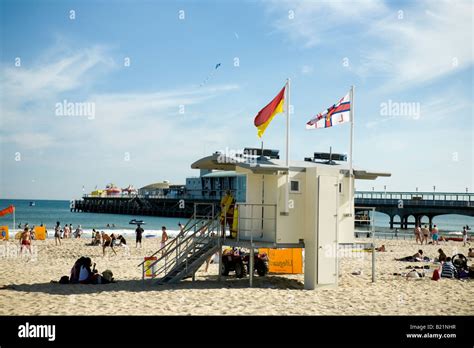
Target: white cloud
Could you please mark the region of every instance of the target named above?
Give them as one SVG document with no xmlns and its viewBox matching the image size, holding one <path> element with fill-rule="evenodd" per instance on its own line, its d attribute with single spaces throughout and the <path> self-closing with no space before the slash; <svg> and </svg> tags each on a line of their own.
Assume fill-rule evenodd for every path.
<svg viewBox="0 0 474 348">
<path fill-rule="evenodd" d="M 314 69 L 315 68 L 311 65 L 303 65 L 301 69 L 301 73 L 304 75 L 309 75 L 313 73 Z"/>
<path fill-rule="evenodd" d="M 350 46 L 352 56 L 360 56 L 359 60 L 351 58 L 351 64 L 355 73 L 362 77 L 386 77 L 383 86 L 378 86 L 378 91 L 399 89 L 424 83 L 464 69 L 472 65 L 474 60 L 473 50 L 473 15 L 474 3 L 470 1 L 424 1 L 406 4 L 400 9 L 382 1 L 359 1 L 355 2 L 333 1 L 304 1 L 295 3 L 288 1 L 275 1 L 267 2 L 267 10 L 271 18 L 276 17 L 273 23 L 278 32 L 283 32 L 290 40 L 307 48 L 336 41 L 341 43 L 345 40 Z M 294 11 L 294 18 L 290 19 L 286 11 Z M 403 18 L 399 19 L 399 11 L 403 11 Z"/>
</svg>

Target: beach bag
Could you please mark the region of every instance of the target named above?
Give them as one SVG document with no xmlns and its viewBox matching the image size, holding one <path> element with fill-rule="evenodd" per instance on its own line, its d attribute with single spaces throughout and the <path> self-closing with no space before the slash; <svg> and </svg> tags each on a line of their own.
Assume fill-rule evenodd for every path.
<svg viewBox="0 0 474 348">
<path fill-rule="evenodd" d="M 59 281 L 60 284 L 69 284 L 69 277 L 65 275 L 61 277 Z"/>
<path fill-rule="evenodd" d="M 433 272 L 432 280 L 435 280 L 436 281 L 440 279 L 440 276 L 438 268 L 437 270 L 436 268 Z"/>
</svg>

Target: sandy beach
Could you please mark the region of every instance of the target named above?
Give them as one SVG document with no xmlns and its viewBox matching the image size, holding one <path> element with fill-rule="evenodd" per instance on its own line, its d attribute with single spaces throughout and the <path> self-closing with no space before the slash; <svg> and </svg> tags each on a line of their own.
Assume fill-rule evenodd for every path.
<svg viewBox="0 0 474 348">
<path fill-rule="evenodd" d="M 0 241 L 0 315 L 229 315 L 454 315 L 474 315 L 474 280 L 463 281 L 448 279 L 433 282 L 429 276 L 416 281 L 392 274 L 406 272 L 407 263 L 394 261 L 395 258 L 414 254 L 419 248 L 413 240 L 377 240 L 377 245 L 385 244 L 387 252 L 376 252 L 376 283 L 371 283 L 371 253 L 346 253 L 340 261 L 340 275 L 338 288 L 322 288 L 312 291 L 303 290 L 303 275 L 269 275 L 263 278 L 255 277 L 254 288 L 248 288 L 248 278 L 236 279 L 232 274 L 221 282 L 217 282 L 217 265 L 211 265 L 207 274 L 202 266 L 197 274 L 196 281 L 186 280 L 176 285 L 155 285 L 148 281 L 144 284 L 141 279 L 141 270 L 137 265 L 148 255 L 157 250 L 159 239 L 145 239 L 143 249 L 136 249 L 132 244 L 128 255 L 122 247 L 117 249 L 118 255 L 114 256 L 109 249 L 105 258 L 100 247 L 85 246 L 89 239 L 63 240 L 62 246 L 55 246 L 53 240 L 35 241 L 33 257 L 16 255 L 18 243 Z M 83 255 L 91 257 L 100 272 L 111 269 L 118 283 L 99 285 L 62 285 L 49 282 L 68 274 L 75 260 Z M 449 256 L 457 252 L 467 253 L 461 242 L 448 242 L 439 246 L 430 245 L 421 247 L 427 256 L 434 259 L 440 246 Z M 361 275 L 350 274 L 359 270 Z"/>
</svg>

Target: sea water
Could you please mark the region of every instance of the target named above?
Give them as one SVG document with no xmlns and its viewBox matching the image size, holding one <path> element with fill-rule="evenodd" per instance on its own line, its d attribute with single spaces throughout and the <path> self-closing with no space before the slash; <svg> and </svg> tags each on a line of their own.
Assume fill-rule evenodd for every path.
<svg viewBox="0 0 474 348">
<path fill-rule="evenodd" d="M 121 234 L 125 236 L 134 236 L 134 231 L 136 226 L 128 224 L 131 219 L 144 220 L 144 237 L 152 237 L 161 236 L 161 227 L 166 226 L 168 234 L 172 237 L 177 234 L 179 230 L 178 225 L 179 222 L 186 224 L 187 218 L 175 218 L 147 216 L 93 213 L 70 212 L 70 201 L 54 200 L 34 200 L 34 206 L 30 206 L 30 200 L 14 200 L 0 199 L 0 209 L 6 208 L 11 204 L 15 206 L 15 230 L 18 230 L 18 224 L 24 225 L 26 222 L 31 226 L 43 224 L 47 227 L 49 237 L 53 236 L 53 230 L 58 220 L 63 228 L 65 224 L 72 224 L 75 230 L 79 224 L 84 231 L 84 237 L 90 236 L 93 228 L 99 231 Z M 439 230 L 445 232 L 456 231 L 462 231 L 463 226 L 468 225 L 474 229 L 474 217 L 450 214 L 437 216 L 433 219 L 434 223 L 438 225 Z M 389 225 L 389 217 L 385 214 L 379 212 L 375 212 L 375 230 L 382 232 L 390 232 Z M 13 215 L 7 215 L 0 218 L 0 225 L 7 225 L 11 229 L 13 226 Z M 422 223 L 427 223 L 427 217 Z M 116 227 L 107 227 L 107 225 L 112 226 Z"/>
<path fill-rule="evenodd" d="M 167 233 L 172 237 L 177 234 L 179 230 L 178 223 L 181 222 L 184 226 L 188 219 L 184 218 L 175 218 L 147 216 L 93 213 L 70 212 L 70 201 L 54 200 L 14 200 L 0 199 L 0 209 L 4 209 L 11 204 L 15 206 L 15 231 L 19 229 L 19 223 L 23 228 L 26 222 L 31 227 L 43 224 L 47 228 L 49 238 L 53 237 L 55 224 L 58 220 L 62 229 L 66 224 L 73 224 L 73 233 L 79 224 L 84 232 L 83 237 L 90 237 L 93 229 L 110 233 L 121 234 L 125 236 L 134 236 L 136 226 L 128 223 L 133 219 L 142 220 L 146 223 L 142 227 L 145 231 L 143 237 L 152 237 L 161 236 L 161 229 L 164 225 L 167 229 Z M 13 215 L 0 216 L 0 225 L 7 225 L 11 231 L 13 225 Z M 34 202 L 34 206 L 30 206 L 30 202 Z"/>
</svg>

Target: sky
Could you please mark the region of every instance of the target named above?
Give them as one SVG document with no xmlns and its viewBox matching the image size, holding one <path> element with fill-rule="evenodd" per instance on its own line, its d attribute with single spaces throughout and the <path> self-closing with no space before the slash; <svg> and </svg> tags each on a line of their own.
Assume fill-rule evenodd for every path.
<svg viewBox="0 0 474 348">
<path fill-rule="evenodd" d="M 198 1 L 21 1 L 0 0 L 0 197 L 31 199 L 76 199 L 85 193 L 112 182 L 121 187 L 131 184 L 138 187 L 165 180 L 183 184 L 186 177 L 200 175 L 189 167 L 196 160 L 217 151 L 232 151 L 261 146 L 253 121 L 256 114 L 279 93 L 287 78 L 291 78 L 291 160 L 300 160 L 317 152 L 348 153 L 350 126 L 345 124 L 326 129 L 306 130 L 305 125 L 310 118 L 338 101 L 354 86 L 354 167 L 389 172 L 392 177 L 356 183 L 356 190 L 415 191 L 445 191 L 462 192 L 474 190 L 473 93 L 473 22 L 474 6 L 472 1 Z M 263 136 L 264 148 L 279 149 L 283 158 L 285 146 L 285 114 L 275 117 Z M 87 105 L 87 110 L 74 109 L 70 113 L 60 107 L 68 103 L 74 106 Z"/>
</svg>

